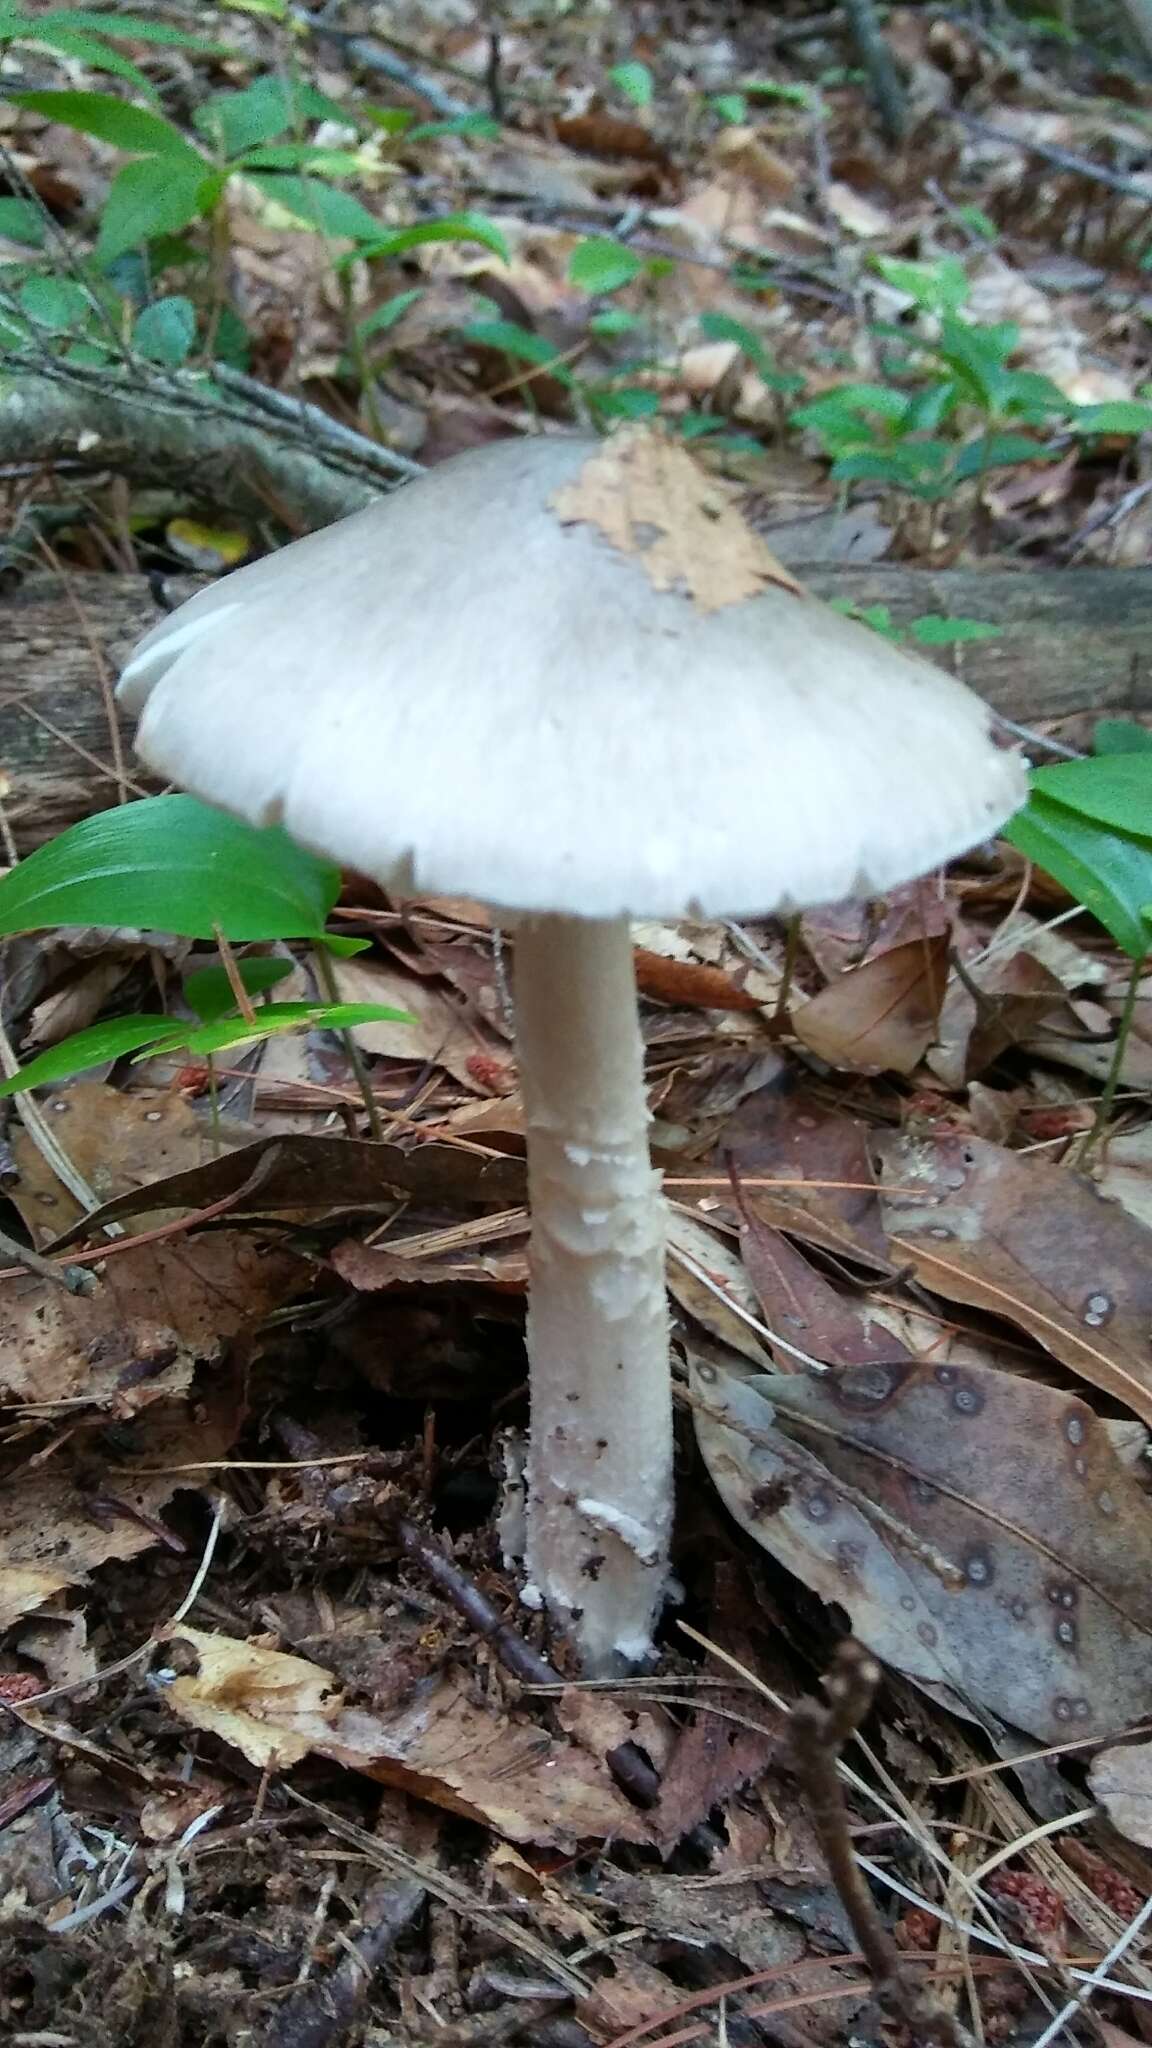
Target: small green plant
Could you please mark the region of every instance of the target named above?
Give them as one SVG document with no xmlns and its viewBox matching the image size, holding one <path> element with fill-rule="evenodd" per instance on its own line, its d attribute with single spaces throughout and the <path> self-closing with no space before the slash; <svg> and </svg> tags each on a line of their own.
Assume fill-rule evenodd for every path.
<svg viewBox="0 0 1152 2048">
<path fill-rule="evenodd" d="M 795 411 L 792 422 L 816 434 L 837 481 L 877 481 L 931 503 L 946 499 L 965 483 L 979 482 L 997 469 L 1055 458 L 1067 436 L 1134 435 L 1152 430 L 1152 404 L 1137 400 L 1078 406 L 1044 375 L 1012 364 L 1021 337 L 1015 324 L 977 325 L 960 317 L 970 289 L 962 263 L 947 256 L 934 265 L 876 259 L 876 266 L 887 282 L 908 295 L 935 332 L 882 325 L 873 331 L 888 348 L 882 362 L 888 381 L 847 383 L 823 394 Z"/>
<path fill-rule="evenodd" d="M 1152 948 L 1152 734 L 1130 721 L 1101 720 L 1096 729 L 1093 756 L 1032 770 L 1029 802 L 1004 829 L 1006 838 L 1028 859 L 1049 874 L 1098 919 L 1132 963 L 1127 994 L 1096 1119 L 1080 1155 L 1082 1159 L 1105 1128 L 1115 1098 L 1144 965 Z"/>
<path fill-rule="evenodd" d="M 190 938 L 213 939 L 227 950 L 232 942 L 295 938 L 309 940 L 320 955 L 357 953 L 365 942 L 333 936 L 325 927 L 339 891 L 339 870 L 303 850 L 278 829 L 259 831 L 181 794 L 147 799 L 83 820 L 37 850 L 0 879 L 0 936 L 71 924 L 156 928 Z M 189 975 L 183 993 L 196 1022 L 184 1022 L 171 1016 L 135 1014 L 108 1019 L 58 1042 L 0 1085 L 0 1097 L 61 1080 L 88 1067 L 147 1048 L 147 1055 L 188 1051 L 205 1057 L 298 1027 L 347 1030 L 358 1024 L 384 1019 L 407 1021 L 404 1013 L 383 1005 L 324 1002 L 263 1003 L 254 1011 L 249 998 L 266 993 L 291 970 L 287 962 L 266 958 L 232 961 L 229 952 L 226 965 Z"/>
<path fill-rule="evenodd" d="M 832 608 L 856 619 L 895 643 L 909 642 L 922 647 L 940 647 L 985 641 L 998 636 L 1001 629 L 989 623 L 963 617 L 926 614 L 912 619 L 903 627 L 893 619 L 890 608 L 882 604 L 860 606 L 847 599 L 832 600 Z"/>
</svg>

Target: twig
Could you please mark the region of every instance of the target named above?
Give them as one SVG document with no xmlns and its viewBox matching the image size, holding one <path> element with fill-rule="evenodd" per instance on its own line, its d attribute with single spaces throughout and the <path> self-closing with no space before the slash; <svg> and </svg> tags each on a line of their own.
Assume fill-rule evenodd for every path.
<svg viewBox="0 0 1152 2048">
<path fill-rule="evenodd" d="M 503 1619 L 496 1608 L 475 1582 L 467 1576 L 424 1530 L 406 1518 L 400 1518 L 395 1527 L 403 1551 L 420 1565 L 481 1638 L 489 1643 L 502 1664 L 523 1682 L 534 1686 L 563 1687 L 563 1677 Z M 633 1743 L 626 1743 L 606 1754 L 605 1761 L 620 1789 L 642 1806 L 651 1808 L 659 1798 L 660 1780 L 652 1767 Z"/>
<path fill-rule="evenodd" d="M 872 0 L 843 0 L 844 12 L 849 22 L 858 58 L 867 75 L 870 92 L 886 141 L 897 146 L 905 135 L 908 117 L 906 95 L 893 56 L 878 22 Z"/>
<path fill-rule="evenodd" d="M 848 1809 L 839 1769 L 840 1753 L 857 1733 L 870 1708 L 881 1677 L 880 1666 L 860 1644 L 850 1640 L 841 1645 L 825 1683 L 828 1705 L 810 1697 L 797 1702 L 788 1717 L 794 1760 L 811 1819 L 837 1893 L 846 1912 L 873 1981 L 876 2001 L 887 2017 L 905 2023 L 916 2040 L 946 2048 L 972 2048 L 971 2038 L 954 2015 L 941 2008 L 907 1969 L 872 1897 L 854 1850 Z"/>
<path fill-rule="evenodd" d="M 410 1928 L 426 1899 L 426 1887 L 411 1877 L 392 1877 L 370 1886 L 360 1910 L 362 1931 L 350 1942 L 340 1962 L 321 1980 L 309 1983 L 297 1990 L 261 2035 L 262 2048 L 337 2048 L 361 2018 L 376 1975 L 401 1936 Z"/>
<path fill-rule="evenodd" d="M 378 73 L 423 99 L 440 118 L 457 119 L 473 111 L 468 105 L 446 92 L 432 80 L 366 38 L 330 24 L 321 16 L 311 14 L 302 5 L 291 8 L 292 17 L 317 39 L 333 41 L 340 46 L 347 61 L 365 71 Z M 435 63 L 434 59 L 390 34 L 387 39 L 396 48 L 418 56 L 422 62 Z M 440 65 L 456 76 L 465 76 L 456 67 Z"/>
<path fill-rule="evenodd" d="M 934 118 L 954 121 L 973 133 L 1049 162 L 1059 168 L 1086 178 L 1116 192 L 1142 201 L 1145 207 L 1152 209 L 1152 198 L 1147 187 L 1133 177 L 1128 177 L 1077 153 L 1033 138 L 1007 131 L 961 109 L 951 106 L 938 112 Z"/>
</svg>

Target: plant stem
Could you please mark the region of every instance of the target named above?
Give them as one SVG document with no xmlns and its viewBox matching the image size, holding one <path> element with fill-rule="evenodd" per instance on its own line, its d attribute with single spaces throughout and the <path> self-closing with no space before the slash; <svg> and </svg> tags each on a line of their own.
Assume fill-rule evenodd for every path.
<svg viewBox="0 0 1152 2048">
<path fill-rule="evenodd" d="M 370 1134 L 375 1141 L 383 1142 L 384 1131 L 365 1061 L 352 1033 L 346 1030 L 341 1035 L 365 1109 Z M 312 949 L 312 958 L 317 980 L 327 1001 L 338 1005 L 342 999 L 331 959 L 321 943 Z"/>
<path fill-rule="evenodd" d="M 1118 1025 L 1112 1056 L 1093 1124 L 1076 1153 L 1075 1166 L 1082 1169 L 1105 1133 L 1110 1118 L 1122 1072 L 1127 1045 L 1133 1023 L 1140 983 L 1147 956 L 1133 959 L 1123 1007 Z"/>
</svg>

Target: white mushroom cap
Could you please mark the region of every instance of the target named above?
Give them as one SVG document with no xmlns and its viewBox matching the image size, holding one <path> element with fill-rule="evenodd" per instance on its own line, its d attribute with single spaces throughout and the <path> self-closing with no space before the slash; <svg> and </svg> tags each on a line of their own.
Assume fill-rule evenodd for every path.
<svg viewBox="0 0 1152 2048">
<path fill-rule="evenodd" d="M 939 864 L 989 835 L 1026 797 L 1023 764 L 991 738 L 988 708 L 956 681 L 780 580 L 706 611 L 682 588 L 658 589 L 640 553 L 614 545 L 594 521 L 557 510 L 552 500 L 582 474 L 600 444 L 570 437 L 501 443 L 452 460 L 366 510 L 202 591 L 143 640 L 120 682 L 124 703 L 143 714 L 136 746 L 154 770 L 253 823 L 282 822 L 295 839 L 404 893 L 471 894 L 504 909 L 594 916 L 766 912 L 875 893 Z"/>
</svg>

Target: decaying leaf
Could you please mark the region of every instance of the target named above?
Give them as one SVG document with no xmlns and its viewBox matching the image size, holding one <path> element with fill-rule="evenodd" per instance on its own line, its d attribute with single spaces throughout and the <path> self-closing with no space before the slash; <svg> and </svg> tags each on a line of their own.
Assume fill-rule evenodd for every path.
<svg viewBox="0 0 1152 2048">
<path fill-rule="evenodd" d="M 1152 1363 L 1147 1336 L 1152 1319 L 1152 1267 L 1147 1229 L 1118 1206 L 1101 1197 L 1091 1183 L 1039 1156 L 1021 1156 L 979 1138 L 880 1138 L 874 1149 L 886 1180 L 912 1189 L 919 1199 L 888 1192 L 885 1202 L 890 1238 L 898 1256 L 910 1257 L 922 1282 L 938 1294 L 1015 1322 L 1083 1379 L 1126 1404 L 1145 1421 L 1152 1421 Z"/>
<path fill-rule="evenodd" d="M 446 1673 L 419 1688 L 410 1703 L 385 1717 L 346 1707 L 334 1674 L 311 1662 L 256 1643 L 205 1634 L 182 1625 L 173 1640 L 191 1644 L 199 1669 L 169 1685 L 164 1697 L 181 1717 L 229 1742 L 260 1768 L 284 1768 L 309 1754 L 320 1755 L 493 1828 L 509 1840 L 549 1845 L 571 1853 L 584 1840 L 611 1837 L 644 1843 L 653 1839 L 650 1825 L 615 1786 L 604 1764 L 576 1743 L 548 1735 L 536 1720 L 506 1712 L 498 1703 L 485 1701 L 464 1674 Z"/>
<path fill-rule="evenodd" d="M 252 1643 L 183 1626 L 172 1640 L 195 1651 L 196 1673 L 176 1677 L 165 1690 L 169 1706 L 186 1721 L 236 1748 L 258 1769 L 285 1769 L 324 1745 L 339 1719 L 343 1696 L 333 1675 L 307 1660 Z"/>
<path fill-rule="evenodd" d="M 180 1095 L 165 1091 L 129 1093 L 96 1082 L 79 1080 L 49 1094 L 41 1108 L 73 1164 L 103 1202 L 176 1174 L 196 1167 L 216 1150 L 209 1126 Z M 39 1246 L 51 1241 L 82 1218 L 83 1212 L 22 1126 L 13 1135 L 13 1153 L 19 1178 L 7 1192 Z"/>
<path fill-rule="evenodd" d="M 678 443 L 648 427 L 628 427 L 617 432 L 553 498 L 553 507 L 563 522 L 592 524 L 620 551 L 638 558 L 657 591 L 684 589 L 704 613 L 756 596 L 769 582 L 801 595 L 801 588 L 725 494 Z"/>
<path fill-rule="evenodd" d="M 790 1023 L 800 1043 L 833 1066 L 860 1071 L 913 1072 L 935 1036 L 947 978 L 948 935 L 920 936 L 887 949 L 833 980 L 811 1000 L 796 1007 Z"/>
<path fill-rule="evenodd" d="M 199 1210 L 235 1195 L 234 1215 L 315 1215 L 322 1212 L 395 1207 L 398 1193 L 416 1201 L 460 1207 L 473 1202 L 508 1208 L 525 1197 L 526 1171 L 523 1160 L 481 1153 L 477 1148 L 430 1141 L 409 1152 L 399 1145 L 322 1135 L 271 1136 L 108 1203 L 63 1239 L 64 1243 L 147 1210 Z"/>
<path fill-rule="evenodd" d="M 1139 1845 L 1152 1848 L 1152 1741 L 1104 1749 L 1093 1761 L 1088 1780 L 1091 1791 L 1104 1807 L 1110 1820 L 1120 1833 Z"/>
<path fill-rule="evenodd" d="M 878 1655 L 964 1712 L 991 1711 L 1043 1741 L 1115 1727 L 1145 1711 L 1152 1636 L 1152 1505 L 1114 1453 L 1106 1428 L 1084 1402 L 1013 1373 L 910 1362 L 863 1365 L 817 1378 L 800 1375 L 741 1381 L 700 1364 L 693 1374 L 697 1432 L 708 1467 L 729 1509 L 751 1535 L 815 1591 L 847 1611 L 853 1631 Z"/>
</svg>

